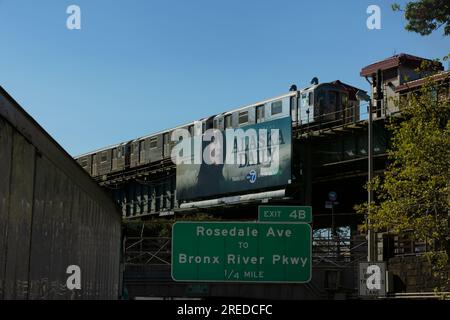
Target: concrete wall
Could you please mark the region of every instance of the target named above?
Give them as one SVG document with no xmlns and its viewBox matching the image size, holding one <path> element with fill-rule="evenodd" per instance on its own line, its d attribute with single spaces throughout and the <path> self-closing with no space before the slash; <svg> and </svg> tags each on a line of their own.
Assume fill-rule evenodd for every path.
<svg viewBox="0 0 450 320">
<path fill-rule="evenodd" d="M 119 296 L 120 279 L 121 223 L 120 213 L 114 203 L 73 159 L 0 87 L 0 299 L 115 299 Z M 81 269 L 81 290 L 69 290 L 65 284 L 69 276 L 66 272 L 68 265 L 78 265 Z"/>
<path fill-rule="evenodd" d="M 431 266 L 430 264 L 424 256 L 417 256 L 413 255 L 411 256 L 400 256 L 389 259 L 388 265 L 388 269 L 394 276 L 394 289 L 396 293 L 407 292 L 433 292 L 434 290 L 439 284 L 432 275 Z M 450 265 L 447 269 L 447 279 L 450 275 Z M 442 291 L 449 291 L 450 287 L 447 288 Z"/>
</svg>

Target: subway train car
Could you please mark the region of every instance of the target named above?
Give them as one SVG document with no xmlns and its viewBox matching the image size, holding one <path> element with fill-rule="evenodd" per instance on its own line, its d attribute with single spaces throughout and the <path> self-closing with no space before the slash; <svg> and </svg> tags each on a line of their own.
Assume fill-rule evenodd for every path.
<svg viewBox="0 0 450 320">
<path fill-rule="evenodd" d="M 296 92 L 290 92 L 290 93 L 260 102 L 237 109 L 223 113 L 214 117 L 213 123 L 214 129 L 225 130 L 231 128 L 237 128 L 252 124 L 260 123 L 288 116 L 290 115 L 291 107 L 291 102 L 297 94 Z"/>
<path fill-rule="evenodd" d="M 287 116 L 291 116 L 294 127 L 303 127 L 307 125 L 314 125 L 324 127 L 337 125 L 354 122 L 359 120 L 359 103 L 356 98 L 356 93 L 358 89 L 338 81 L 327 83 L 318 83 L 317 79 L 313 79 L 312 86 L 299 90 L 293 85 L 289 93 L 223 113 L 214 117 L 214 128 L 221 130 L 232 128 L 238 128 L 242 126 L 273 120 Z"/>
<path fill-rule="evenodd" d="M 184 128 L 194 133 L 194 122 L 189 124 L 156 133 L 133 140 L 104 148 L 75 157 L 78 162 L 91 176 L 96 177 L 122 171 L 127 169 L 140 167 L 140 166 L 164 160 L 170 158 L 171 152 L 176 143 L 171 141 L 171 135 L 173 131 L 180 128 Z M 197 123 L 203 123 L 202 121 Z"/>
<path fill-rule="evenodd" d="M 338 125 L 354 122 L 359 120 L 359 103 L 356 98 L 356 93 L 359 89 L 337 81 L 320 84 L 313 78 L 312 86 L 305 88 L 299 92 L 298 99 L 297 123 L 299 127 L 312 124 L 323 127 Z"/>
<path fill-rule="evenodd" d="M 158 162 L 170 158 L 172 149 L 176 143 L 171 141 L 171 134 L 175 129 L 184 128 L 189 130 L 192 135 L 199 135 L 212 128 L 223 130 L 277 119 L 290 116 L 293 128 L 320 128 L 329 127 L 359 121 L 359 103 L 356 98 L 356 93 L 359 89 L 338 81 L 320 84 L 315 77 L 309 87 L 299 90 L 293 85 L 288 93 L 282 95 L 206 118 L 181 126 L 108 147 L 76 157 L 79 164 L 93 177 L 102 176 Z"/>
</svg>

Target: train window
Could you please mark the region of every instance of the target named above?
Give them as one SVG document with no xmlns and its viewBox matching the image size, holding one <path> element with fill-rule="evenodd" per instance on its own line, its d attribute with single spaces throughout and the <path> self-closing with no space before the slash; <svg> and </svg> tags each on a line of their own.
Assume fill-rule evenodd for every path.
<svg viewBox="0 0 450 320">
<path fill-rule="evenodd" d="M 258 123 L 263 122 L 264 118 L 264 105 L 260 105 L 262 106 L 257 106 L 256 109 L 256 123 Z"/>
<path fill-rule="evenodd" d="M 352 121 L 353 119 L 353 109 L 349 107 L 348 100 L 348 96 L 346 93 L 342 93 L 341 96 L 341 107 L 344 112 L 343 116 L 346 121 Z"/>
<path fill-rule="evenodd" d="M 153 149 L 157 147 L 157 137 L 152 137 L 150 140 L 150 149 Z"/>
<path fill-rule="evenodd" d="M 223 118 L 217 118 L 219 119 L 215 119 L 213 123 L 213 128 L 216 129 L 221 129 L 223 126 Z"/>
<path fill-rule="evenodd" d="M 145 151 L 145 140 L 141 140 L 139 143 L 139 147 L 141 152 Z"/>
<path fill-rule="evenodd" d="M 225 128 L 232 128 L 232 119 L 231 115 L 226 115 L 225 118 Z"/>
<path fill-rule="evenodd" d="M 102 163 L 107 161 L 107 153 L 105 150 L 103 153 L 102 151 L 101 157 L 101 161 Z"/>
<path fill-rule="evenodd" d="M 325 92 L 324 90 L 320 90 L 318 93 L 317 98 L 318 105 L 322 108 L 325 107 Z"/>
<path fill-rule="evenodd" d="M 192 125 L 188 127 L 188 130 L 191 137 L 194 135 L 194 126 Z"/>
<path fill-rule="evenodd" d="M 309 103 L 308 98 L 308 96 L 305 92 L 303 95 L 302 93 L 301 100 L 301 107 L 307 107 Z"/>
<path fill-rule="evenodd" d="M 341 95 L 341 105 L 343 109 L 347 109 L 348 107 L 348 95 L 344 93 L 342 94 Z"/>
<path fill-rule="evenodd" d="M 313 93 L 311 92 L 309 92 L 308 99 L 309 105 L 312 106 L 313 106 Z"/>
<path fill-rule="evenodd" d="M 329 103 L 330 106 L 335 106 L 337 101 L 336 102 L 337 97 L 337 93 L 333 91 L 330 91 L 328 95 Z"/>
<path fill-rule="evenodd" d="M 244 111 L 239 113 L 239 124 L 243 124 L 248 123 L 248 111 Z"/>
<path fill-rule="evenodd" d="M 282 113 L 282 101 L 276 101 L 271 104 L 271 114 L 272 116 L 278 114 Z"/>
</svg>

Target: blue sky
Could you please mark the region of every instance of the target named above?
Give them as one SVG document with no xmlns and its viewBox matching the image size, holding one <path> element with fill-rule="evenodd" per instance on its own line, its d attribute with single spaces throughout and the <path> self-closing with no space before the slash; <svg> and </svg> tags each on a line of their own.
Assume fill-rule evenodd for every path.
<svg viewBox="0 0 450 320">
<path fill-rule="evenodd" d="M 70 0 L 36 1 L 14 0 L 0 0 L 0 83 L 70 154 L 75 155 L 165 129 L 286 92 L 292 83 L 304 88 L 315 75 L 322 82 L 338 79 L 367 90 L 367 83 L 359 75 L 360 69 L 365 65 L 401 52 L 432 58 L 442 57 L 450 52 L 450 40 L 439 31 L 426 38 L 404 30 L 405 22 L 401 14 L 392 12 L 389 5 L 396 0 L 350 0 L 346 1 L 320 0 L 313 1 L 289 0 L 267 1 L 243 0 L 147 0 Z M 66 25 L 66 8 L 73 3 L 81 7 L 82 30 L 67 30 Z M 381 6 L 382 30 L 370 30 L 366 28 L 367 8 L 371 3 Z"/>
</svg>

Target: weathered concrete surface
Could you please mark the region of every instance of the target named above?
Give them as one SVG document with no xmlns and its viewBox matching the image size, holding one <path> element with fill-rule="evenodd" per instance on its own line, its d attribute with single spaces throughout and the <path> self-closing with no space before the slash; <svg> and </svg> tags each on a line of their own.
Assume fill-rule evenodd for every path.
<svg viewBox="0 0 450 320">
<path fill-rule="evenodd" d="M 117 299 L 119 295 L 120 279 L 121 240 L 121 214 L 113 202 L 76 162 L 0 87 L 0 299 Z M 69 265 L 78 265 L 81 269 L 81 290 L 69 290 L 65 284 L 69 275 L 65 271 Z"/>
</svg>

